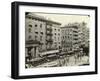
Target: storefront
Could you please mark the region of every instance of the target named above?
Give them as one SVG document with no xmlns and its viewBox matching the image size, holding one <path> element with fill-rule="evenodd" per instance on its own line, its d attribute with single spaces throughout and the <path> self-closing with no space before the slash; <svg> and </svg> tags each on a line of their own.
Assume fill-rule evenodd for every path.
<svg viewBox="0 0 100 81">
<path fill-rule="evenodd" d="M 39 55 L 39 42 L 38 41 L 30 40 L 31 41 L 26 41 L 25 48 L 25 52 L 26 56 L 25 54 L 26 58 L 26 60 L 25 58 L 26 62 L 34 58 L 37 58 Z"/>
</svg>

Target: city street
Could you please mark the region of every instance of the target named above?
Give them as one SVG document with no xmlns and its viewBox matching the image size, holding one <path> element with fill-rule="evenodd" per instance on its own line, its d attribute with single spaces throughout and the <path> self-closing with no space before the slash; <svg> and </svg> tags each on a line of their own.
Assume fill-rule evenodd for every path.
<svg viewBox="0 0 100 81">
<path fill-rule="evenodd" d="M 76 58 L 75 55 L 72 55 L 72 56 L 66 56 L 66 57 L 63 57 L 58 59 L 55 59 L 55 60 L 49 60 L 48 61 L 45 59 L 32 63 L 33 65 L 28 66 L 29 68 L 39 67 L 40 68 L 40 67 L 62 67 L 62 66 L 82 66 L 82 65 L 89 65 L 89 57 L 88 56 L 85 56 L 85 55 L 81 57 Z M 37 63 L 37 64 L 35 64 L 35 66 L 33 66 L 34 65 L 34 63 Z M 38 64 L 39 63 L 39 64 Z"/>
<path fill-rule="evenodd" d="M 82 59 L 75 59 L 75 57 L 74 56 L 70 56 L 67 60 L 67 58 L 62 59 L 58 59 L 47 63 L 42 64 L 36 67 L 47 67 L 60 66 L 75 66 L 88 65 L 89 63 L 89 57 L 88 56 L 84 56 L 80 58 Z"/>
<path fill-rule="evenodd" d="M 46 15 L 42 13 L 26 12 L 25 15 L 25 22 L 26 20 L 25 27 L 26 28 L 25 31 L 25 66 L 26 68 L 37 67 L 55 67 L 72 66 L 78 66 L 89 65 L 89 33 L 88 22 L 85 20 L 87 20 L 91 17 L 86 16 L 82 17 L 84 20 L 85 21 L 73 22 L 70 21 L 70 22 L 66 24 L 66 21 L 67 23 L 68 19 L 69 18 L 74 19 L 68 15 L 67 15 L 63 15 L 59 14 L 59 17 L 56 17 L 58 16 L 54 14 L 48 14 L 47 18 L 46 19 Z M 53 18 L 53 15 L 55 15 L 56 18 L 54 20 L 50 20 L 49 17 L 52 18 Z M 78 18 L 81 16 L 75 16 L 77 15 L 73 16 Z M 65 16 L 64 22 L 62 22 L 63 20 L 63 18 Z M 61 22 L 58 18 L 59 18 L 62 19 Z M 57 21 L 55 20 L 59 20 L 59 22 Z M 67 18 L 66 16 L 68 16 L 69 17 Z M 52 15 L 52 17 L 50 16 Z M 34 30 L 36 31 L 33 31 Z"/>
</svg>

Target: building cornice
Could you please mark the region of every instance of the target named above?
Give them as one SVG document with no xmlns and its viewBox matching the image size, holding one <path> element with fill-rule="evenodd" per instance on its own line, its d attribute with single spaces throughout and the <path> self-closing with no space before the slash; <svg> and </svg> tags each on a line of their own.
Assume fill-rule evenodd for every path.
<svg viewBox="0 0 100 81">
<path fill-rule="evenodd" d="M 61 25 L 61 23 L 50 20 L 47 19 L 41 16 L 31 14 L 27 14 L 29 15 L 26 15 L 26 18 L 32 17 L 30 18 L 35 19 L 42 21 L 47 22 L 54 24 Z"/>
</svg>

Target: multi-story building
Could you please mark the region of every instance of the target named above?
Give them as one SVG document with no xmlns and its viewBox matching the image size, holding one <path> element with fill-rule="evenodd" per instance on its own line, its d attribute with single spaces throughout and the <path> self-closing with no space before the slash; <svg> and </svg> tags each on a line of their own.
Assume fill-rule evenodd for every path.
<svg viewBox="0 0 100 81">
<path fill-rule="evenodd" d="M 28 53 L 33 54 L 31 56 L 33 57 L 37 57 L 39 55 L 36 53 L 40 53 L 38 52 L 46 49 L 46 43 L 44 42 L 46 42 L 45 38 L 46 36 L 45 31 L 46 33 L 46 27 L 45 29 L 46 23 L 44 20 L 44 17 L 38 16 L 32 13 L 30 13 L 26 15 L 25 22 L 25 35 L 26 45 L 26 49 L 28 49 Z"/>
<path fill-rule="evenodd" d="M 60 37 L 59 36 L 60 32 L 59 28 L 60 29 L 59 27 L 61 24 L 57 22 L 50 20 L 47 19 L 42 16 L 36 15 L 32 13 L 29 13 L 25 15 L 25 41 L 26 45 L 25 48 L 26 46 L 26 51 L 25 53 L 29 55 L 31 56 L 29 57 L 35 58 L 39 56 L 40 52 L 47 51 L 47 50 L 51 50 L 55 45 L 54 35 L 53 37 L 54 33 L 54 28 L 57 29 L 58 32 L 55 34 L 57 34 L 56 38 L 58 38 L 56 41 L 57 45 L 56 43 L 57 46 L 55 47 L 57 48 L 61 46 L 60 40 L 61 41 Z"/>
<path fill-rule="evenodd" d="M 62 34 L 61 32 L 62 36 L 62 50 L 65 52 L 69 53 L 74 51 L 78 51 L 77 50 L 79 47 L 79 43 L 78 45 L 79 41 L 79 34 L 78 30 L 79 26 L 77 23 L 72 23 L 74 24 L 69 24 L 63 27 L 61 27 Z"/>
<path fill-rule="evenodd" d="M 83 50 L 80 48 L 84 45 L 89 45 L 89 29 L 87 28 L 85 23 L 71 23 L 73 24 L 69 24 L 63 27 L 61 27 L 61 29 L 62 33 L 61 31 L 62 37 L 62 50 L 69 53 L 69 52 L 73 52 Z"/>
<path fill-rule="evenodd" d="M 72 46 L 71 47 L 73 40 L 72 42 L 72 37 L 71 33 L 73 33 L 69 30 L 73 29 L 67 26 L 64 27 L 61 27 L 61 33 L 62 37 L 61 35 L 62 41 L 61 40 L 62 46 L 62 51 L 67 52 L 69 52 L 71 50 Z"/>
<path fill-rule="evenodd" d="M 89 29 L 86 24 L 87 23 L 84 22 L 80 23 L 80 29 L 79 30 L 81 34 L 80 35 L 81 45 L 85 46 L 89 45 Z"/>
</svg>

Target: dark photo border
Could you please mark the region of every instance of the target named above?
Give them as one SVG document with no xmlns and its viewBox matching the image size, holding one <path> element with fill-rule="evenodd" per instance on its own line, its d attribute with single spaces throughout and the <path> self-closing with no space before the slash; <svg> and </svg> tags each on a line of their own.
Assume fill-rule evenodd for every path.
<svg viewBox="0 0 100 81">
<path fill-rule="evenodd" d="M 98 16 L 97 12 L 98 14 L 98 8 L 95 6 L 87 6 L 75 5 L 55 4 L 43 3 L 39 3 L 23 2 L 12 2 L 11 7 L 11 26 L 12 24 L 11 33 L 11 37 L 12 35 L 11 40 L 11 53 L 12 51 L 11 56 L 11 78 L 15 79 L 19 79 L 34 78 L 38 78 L 49 77 L 53 77 L 66 76 L 81 75 L 97 74 L 98 73 L 97 64 L 97 59 L 98 61 L 97 56 L 97 50 L 98 52 L 97 48 L 98 49 L 97 47 L 98 43 L 97 38 L 98 34 L 97 36 L 97 29 L 98 31 L 97 26 L 98 22 L 97 20 Z M 46 7 L 50 7 L 54 8 L 52 7 L 59 8 L 66 8 L 81 9 L 85 9 L 94 10 L 95 12 L 95 71 L 83 72 L 67 73 L 51 74 L 34 75 L 30 75 L 20 76 L 19 73 L 19 39 L 20 41 L 19 36 L 19 6 L 22 6 L 20 5 L 29 6 L 41 6 Z"/>
</svg>

